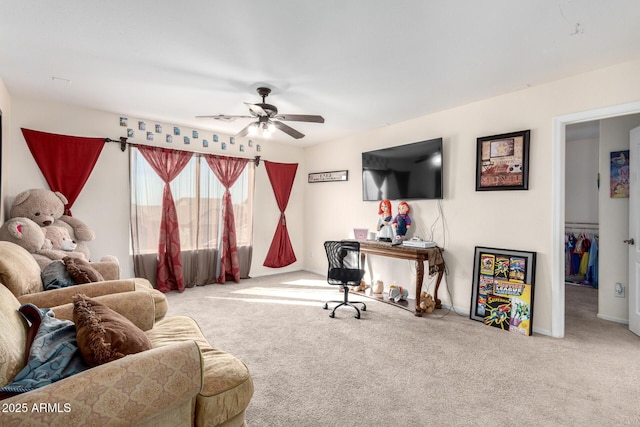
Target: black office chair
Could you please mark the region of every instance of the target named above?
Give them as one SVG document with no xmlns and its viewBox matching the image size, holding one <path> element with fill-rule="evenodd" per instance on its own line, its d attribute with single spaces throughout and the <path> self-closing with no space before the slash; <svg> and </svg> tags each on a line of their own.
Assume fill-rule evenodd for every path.
<svg viewBox="0 0 640 427">
<path fill-rule="evenodd" d="M 360 310 L 353 304 L 362 304 L 362 311 L 366 311 L 366 305 L 362 301 L 348 301 L 349 290 L 348 285 L 359 285 L 361 280 L 364 276 L 365 272 L 360 266 L 360 243 L 352 241 L 328 241 L 324 243 L 328 261 L 328 269 L 327 280 L 329 284 L 341 286 L 344 294 L 344 299 L 341 301 L 329 301 L 325 303 L 324 309 L 328 309 L 328 303 L 339 303 L 328 316 L 335 318 L 335 312 L 337 308 L 344 305 L 353 307 L 356 311 L 355 318 L 360 319 Z"/>
</svg>

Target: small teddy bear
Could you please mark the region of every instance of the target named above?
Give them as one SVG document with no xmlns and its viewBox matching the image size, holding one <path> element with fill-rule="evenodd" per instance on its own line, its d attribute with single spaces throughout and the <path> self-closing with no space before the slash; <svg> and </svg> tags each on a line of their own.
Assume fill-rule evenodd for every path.
<svg viewBox="0 0 640 427">
<path fill-rule="evenodd" d="M 435 302 L 430 294 L 424 291 L 421 292 L 420 301 L 420 306 L 419 304 L 420 309 L 428 314 L 433 312 L 435 308 Z"/>
<path fill-rule="evenodd" d="M 370 287 L 365 281 L 364 279 L 361 279 L 360 284 L 351 288 L 351 291 L 356 292 L 363 292 Z"/>
<path fill-rule="evenodd" d="M 384 291 L 384 285 L 382 280 L 377 280 L 373 288 L 373 293 L 376 294 L 382 294 Z"/>
<path fill-rule="evenodd" d="M 76 250 L 77 246 L 76 241 L 72 239 L 67 229 L 61 227 L 55 226 L 42 227 L 45 233 L 45 237 L 51 241 L 52 248 L 56 250 L 61 250 L 67 252 L 72 252 Z"/>
</svg>

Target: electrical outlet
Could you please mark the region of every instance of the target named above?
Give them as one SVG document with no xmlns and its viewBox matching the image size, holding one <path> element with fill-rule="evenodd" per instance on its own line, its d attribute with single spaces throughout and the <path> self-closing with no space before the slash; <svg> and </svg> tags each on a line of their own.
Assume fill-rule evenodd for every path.
<svg viewBox="0 0 640 427">
<path fill-rule="evenodd" d="M 621 298 L 625 298 L 625 286 L 620 283 L 616 283 L 614 287 L 615 296 Z"/>
</svg>

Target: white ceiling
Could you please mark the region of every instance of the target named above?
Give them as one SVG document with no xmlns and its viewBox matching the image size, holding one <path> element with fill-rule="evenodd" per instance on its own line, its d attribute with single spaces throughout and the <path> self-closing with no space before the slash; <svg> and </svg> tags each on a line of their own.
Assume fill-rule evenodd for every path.
<svg viewBox="0 0 640 427">
<path fill-rule="evenodd" d="M 275 141 L 306 145 L 331 140 L 594 69 L 640 58 L 640 2 L 636 0 L 324 0 L 320 2 L 293 0 L 191 0 L 177 1 L 1 0 L 0 5 L 0 76 L 12 96 L 42 97 L 119 114 L 235 134 L 249 122 L 241 119 L 228 123 L 193 117 L 197 115 L 247 115 L 244 102 L 260 102 L 255 89 L 263 83 L 274 89 L 267 102 L 276 105 L 281 113 L 324 115 L 325 124 L 286 122 L 308 136 L 298 141 L 278 131 Z"/>
</svg>

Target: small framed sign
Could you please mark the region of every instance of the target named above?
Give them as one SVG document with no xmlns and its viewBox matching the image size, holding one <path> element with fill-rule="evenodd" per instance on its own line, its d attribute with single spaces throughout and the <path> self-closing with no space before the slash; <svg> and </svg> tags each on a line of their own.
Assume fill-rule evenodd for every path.
<svg viewBox="0 0 640 427">
<path fill-rule="evenodd" d="M 313 173 L 308 173 L 308 183 L 325 182 L 344 181 L 348 181 L 348 170 L 344 170 L 340 171 L 333 171 Z"/>
</svg>

